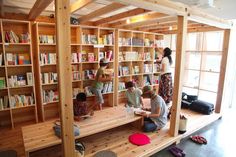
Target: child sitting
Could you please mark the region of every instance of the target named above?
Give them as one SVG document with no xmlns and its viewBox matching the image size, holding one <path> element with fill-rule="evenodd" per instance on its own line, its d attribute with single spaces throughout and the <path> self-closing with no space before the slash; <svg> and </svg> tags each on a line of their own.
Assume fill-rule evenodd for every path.
<svg viewBox="0 0 236 157">
<path fill-rule="evenodd" d="M 127 82 L 125 86 L 126 86 L 127 91 L 126 92 L 127 104 L 129 107 L 142 108 L 143 106 L 143 102 L 141 97 L 142 93 L 143 92 L 139 89 L 134 87 L 134 85 L 132 81 L 128 81 L 130 82 Z"/>
<path fill-rule="evenodd" d="M 94 114 L 93 107 L 94 109 L 94 105 L 88 106 L 88 104 L 86 102 L 86 94 L 84 93 L 79 93 L 78 95 L 77 93 L 76 100 L 73 106 L 74 112 L 74 119 L 78 121 L 82 118 L 89 116 L 92 116 Z"/>
</svg>

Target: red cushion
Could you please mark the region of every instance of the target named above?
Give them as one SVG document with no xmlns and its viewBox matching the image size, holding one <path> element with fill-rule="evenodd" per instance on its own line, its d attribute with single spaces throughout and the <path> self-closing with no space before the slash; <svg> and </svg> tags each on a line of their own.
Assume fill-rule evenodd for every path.
<svg viewBox="0 0 236 157">
<path fill-rule="evenodd" d="M 131 143 L 139 146 L 149 144 L 150 143 L 150 139 L 147 135 L 140 133 L 135 133 L 129 136 L 129 140 Z"/>
</svg>

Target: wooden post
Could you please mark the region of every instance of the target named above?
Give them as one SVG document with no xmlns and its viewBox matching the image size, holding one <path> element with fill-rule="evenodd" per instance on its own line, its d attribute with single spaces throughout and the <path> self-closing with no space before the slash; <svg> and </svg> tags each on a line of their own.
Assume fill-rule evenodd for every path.
<svg viewBox="0 0 236 157">
<path fill-rule="evenodd" d="M 113 104 L 114 102 L 113 106 L 118 106 L 119 101 L 118 100 L 119 94 L 118 89 L 119 91 L 118 87 L 119 81 L 118 74 L 119 58 L 119 45 L 118 40 L 119 42 L 118 38 L 119 40 L 119 30 L 117 29 L 115 29 L 115 51 L 114 55 L 115 53 L 114 60 L 114 83 L 115 81 L 114 86 L 114 99 Z"/>
<path fill-rule="evenodd" d="M 219 82 L 218 86 L 217 97 L 216 103 L 215 110 L 216 113 L 220 113 L 221 111 L 222 96 L 223 96 L 224 85 L 225 79 L 226 69 L 228 54 L 229 43 L 230 35 L 230 29 L 226 29 L 224 32 L 223 49 L 222 57 L 221 62 L 219 78 Z"/>
<path fill-rule="evenodd" d="M 185 53 L 185 49 L 187 30 L 187 20 L 186 16 L 178 16 L 178 25 L 177 36 L 176 58 L 175 71 L 174 82 L 173 101 L 172 110 L 171 114 L 170 129 L 170 135 L 173 136 L 177 136 L 178 134 L 179 120 L 181 105 L 181 100 L 182 84 L 185 60 L 184 61 Z"/>
<path fill-rule="evenodd" d="M 57 44 L 58 60 L 57 58 L 58 64 L 59 87 L 59 94 L 60 98 L 59 105 L 60 103 L 61 115 L 62 133 L 63 149 L 64 157 L 75 157 L 75 151 L 73 127 L 73 112 L 72 107 L 73 109 L 72 94 L 72 78 L 71 59 L 70 34 L 70 1 L 68 0 L 57 0 L 55 1 L 56 13 L 56 22 Z"/>
</svg>

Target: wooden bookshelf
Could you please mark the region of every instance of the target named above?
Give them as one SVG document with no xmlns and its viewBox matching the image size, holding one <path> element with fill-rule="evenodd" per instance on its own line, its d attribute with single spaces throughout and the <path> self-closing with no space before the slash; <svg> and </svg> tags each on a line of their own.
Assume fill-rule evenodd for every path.
<svg viewBox="0 0 236 157">
<path fill-rule="evenodd" d="M 38 115 L 40 120 L 43 121 L 59 117 L 59 96 L 57 78 L 56 53 L 57 55 L 56 46 L 56 41 L 55 34 L 56 36 L 55 28 L 55 24 L 51 23 L 39 22 L 32 24 L 34 34 L 35 36 L 34 43 L 35 43 L 34 47 L 35 55 L 34 60 L 35 58 L 35 65 L 34 65 L 37 76 L 36 80 L 36 84 L 37 94 L 36 93 L 37 101 L 37 107 L 39 112 Z"/>
<path fill-rule="evenodd" d="M 87 93 L 88 103 L 95 103 L 95 96 L 90 92 L 88 92 L 94 80 L 94 77 L 99 66 L 99 62 L 102 56 L 107 57 L 105 54 L 111 53 L 112 57 L 113 58 L 109 57 L 109 68 L 113 68 L 114 64 L 113 56 L 115 51 L 114 40 L 115 30 L 110 28 L 105 28 L 86 26 L 77 26 L 71 25 L 71 44 L 72 66 L 72 73 L 73 82 L 72 80 L 73 94 L 74 100 L 77 93 L 79 92 L 83 92 Z M 105 100 L 104 107 L 109 106 L 113 106 L 114 97 L 114 93 L 112 89 L 112 91 L 103 92 L 104 102 Z M 80 74 L 78 79 L 77 77 L 77 73 Z M 114 87 L 114 80 L 112 83 Z M 110 41 L 108 38 L 109 35 Z"/>
<path fill-rule="evenodd" d="M 37 111 L 36 104 L 34 78 L 33 60 L 32 51 L 32 46 L 31 29 L 30 22 L 24 21 L 12 20 L 2 19 L 0 22 L 0 29 L 1 38 L 0 42 L 2 43 L 0 49 L 0 53 L 2 56 L 3 63 L 0 68 L 0 77 L 5 78 L 5 87 L 0 89 L 0 96 L 2 99 L 5 95 L 5 100 L 4 107 L 0 109 L 0 127 L 11 127 L 20 126 L 25 123 L 39 122 L 38 121 Z M 11 36 L 9 32 L 12 32 Z"/>
<path fill-rule="evenodd" d="M 126 99 L 124 93 L 125 89 L 125 82 L 130 81 L 135 82 L 137 88 L 141 88 L 146 85 L 150 85 L 154 87 L 154 88 L 158 90 L 158 83 L 160 72 L 160 63 L 156 61 L 157 59 L 158 53 L 163 47 L 159 45 L 163 39 L 163 35 L 154 33 L 143 32 L 139 31 L 133 31 L 118 29 L 118 49 L 119 53 L 118 62 L 118 99 L 118 103 L 124 103 Z"/>
</svg>

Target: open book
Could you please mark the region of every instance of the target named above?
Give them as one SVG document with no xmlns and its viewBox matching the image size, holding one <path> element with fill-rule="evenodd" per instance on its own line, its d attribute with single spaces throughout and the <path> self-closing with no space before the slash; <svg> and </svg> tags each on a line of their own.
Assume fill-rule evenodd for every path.
<svg viewBox="0 0 236 157">
<path fill-rule="evenodd" d="M 138 115 L 141 115 L 145 113 L 147 114 L 151 114 L 151 112 L 149 111 L 143 110 L 140 108 L 134 108 L 134 113 Z"/>
</svg>

